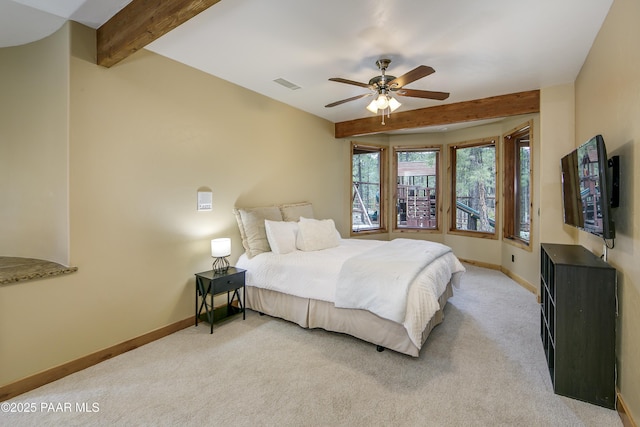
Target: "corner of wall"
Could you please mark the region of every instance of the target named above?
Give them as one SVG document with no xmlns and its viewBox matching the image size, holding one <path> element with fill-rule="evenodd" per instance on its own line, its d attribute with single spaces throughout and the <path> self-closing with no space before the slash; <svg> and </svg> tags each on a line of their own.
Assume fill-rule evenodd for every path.
<svg viewBox="0 0 640 427">
<path fill-rule="evenodd" d="M 77 58 L 96 64 L 97 60 L 96 30 L 79 23 L 70 21 L 66 24 L 70 27 L 70 46 L 71 56 Z"/>
</svg>

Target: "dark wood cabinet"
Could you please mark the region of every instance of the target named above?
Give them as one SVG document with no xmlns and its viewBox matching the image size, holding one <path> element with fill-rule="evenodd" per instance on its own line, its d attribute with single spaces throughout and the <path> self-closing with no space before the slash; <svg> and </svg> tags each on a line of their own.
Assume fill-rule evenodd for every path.
<svg viewBox="0 0 640 427">
<path fill-rule="evenodd" d="M 616 292 L 616 270 L 580 245 L 541 244 L 541 337 L 553 386 L 555 393 L 613 409 L 615 408 L 615 383 L 616 379 L 615 358 Z"/>
</svg>

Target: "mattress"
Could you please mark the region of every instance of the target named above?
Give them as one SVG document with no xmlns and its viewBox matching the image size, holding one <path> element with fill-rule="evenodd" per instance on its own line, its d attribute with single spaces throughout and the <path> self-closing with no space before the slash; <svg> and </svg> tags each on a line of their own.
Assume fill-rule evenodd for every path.
<svg viewBox="0 0 640 427">
<path fill-rule="evenodd" d="M 250 258 L 243 254 L 235 265 L 246 270 L 247 297 L 246 306 L 262 313 L 286 319 L 306 328 L 319 328 L 348 334 L 387 348 L 417 357 L 426 336 L 433 327 L 442 321 L 442 309 L 452 294 L 452 285 L 456 284 L 464 268 L 452 252 L 443 255 L 419 271 L 405 293 L 404 322 L 393 321 L 357 307 L 349 308 L 336 308 L 336 293 L 345 260 L 382 249 L 386 242 L 373 240 L 342 239 L 337 247 L 311 252 L 300 251 L 284 254 L 266 252 Z M 403 264 L 388 260 L 390 271 Z"/>
</svg>

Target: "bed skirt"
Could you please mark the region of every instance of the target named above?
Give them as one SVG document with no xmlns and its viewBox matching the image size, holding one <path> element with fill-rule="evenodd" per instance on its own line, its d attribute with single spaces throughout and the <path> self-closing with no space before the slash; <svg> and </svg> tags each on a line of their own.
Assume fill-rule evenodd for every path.
<svg viewBox="0 0 640 427">
<path fill-rule="evenodd" d="M 374 344 L 405 354 L 415 357 L 419 356 L 420 349 L 412 342 L 403 325 L 380 317 L 366 310 L 336 308 L 332 302 L 303 298 L 266 289 L 250 286 L 246 286 L 246 307 L 258 312 L 293 322 L 304 328 L 320 328 L 334 332 L 344 333 Z M 452 285 L 450 281 L 439 299 L 440 308 L 428 323 L 422 334 L 422 345 L 425 341 L 432 329 L 443 321 L 444 317 L 443 309 L 448 299 L 453 295 Z"/>
</svg>

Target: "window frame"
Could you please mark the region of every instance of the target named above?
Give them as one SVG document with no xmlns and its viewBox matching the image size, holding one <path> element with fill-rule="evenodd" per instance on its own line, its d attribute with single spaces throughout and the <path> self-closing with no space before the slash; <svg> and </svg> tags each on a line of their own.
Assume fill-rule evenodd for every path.
<svg viewBox="0 0 640 427">
<path fill-rule="evenodd" d="M 505 133 L 503 137 L 504 164 L 503 193 L 504 206 L 503 211 L 503 241 L 532 252 L 533 212 L 533 188 L 534 180 L 533 157 L 534 152 L 533 147 L 533 120 L 529 120 Z M 519 151 L 516 146 L 516 142 L 527 134 L 529 141 L 529 182 L 528 195 L 529 217 L 529 241 L 523 239 L 516 230 L 516 220 L 519 216 L 518 208 L 520 204 L 519 200 L 521 195 L 519 182 L 520 170 Z"/>
<path fill-rule="evenodd" d="M 393 213 L 392 229 L 393 232 L 407 233 L 442 233 L 442 196 L 441 173 L 442 145 L 422 145 L 418 146 L 393 146 L 393 194 L 392 198 L 393 206 L 391 210 Z M 436 180 L 435 187 L 436 207 L 435 205 L 436 224 L 434 228 L 425 228 L 405 226 L 401 227 L 398 226 L 398 169 L 398 154 L 404 152 L 435 152 L 436 156 L 435 173 Z"/>
<path fill-rule="evenodd" d="M 386 195 L 387 191 L 386 186 L 388 174 L 388 147 L 380 145 L 368 143 L 363 143 L 352 141 L 350 149 L 349 163 L 350 177 L 350 189 L 348 194 L 350 195 L 349 212 L 349 218 L 350 236 L 387 233 L 387 214 L 386 209 L 387 203 L 387 199 Z M 353 169 L 354 151 L 357 149 L 372 152 L 377 152 L 380 154 L 379 159 L 379 196 L 378 227 L 369 229 L 354 229 L 353 219 L 354 211 L 354 191 Z"/>
<path fill-rule="evenodd" d="M 499 198 L 500 192 L 500 136 L 492 136 L 483 138 L 455 143 L 449 145 L 449 166 L 448 164 L 450 183 L 449 226 L 448 233 L 452 234 L 485 239 L 498 240 L 500 227 L 499 222 L 500 202 Z M 494 145 L 495 157 L 495 207 L 494 232 L 467 230 L 456 229 L 456 215 L 457 211 L 456 204 L 456 175 L 457 149 L 462 148 L 468 148 Z"/>
</svg>

